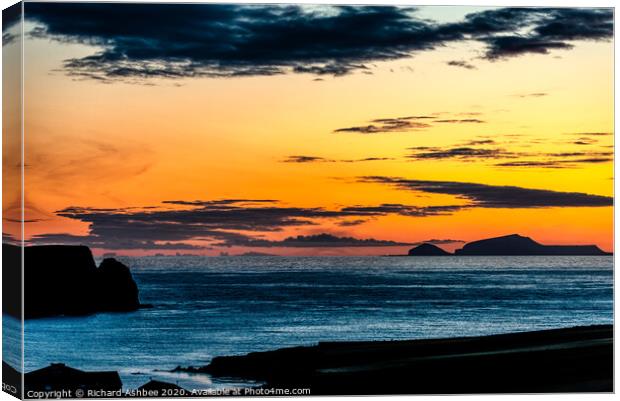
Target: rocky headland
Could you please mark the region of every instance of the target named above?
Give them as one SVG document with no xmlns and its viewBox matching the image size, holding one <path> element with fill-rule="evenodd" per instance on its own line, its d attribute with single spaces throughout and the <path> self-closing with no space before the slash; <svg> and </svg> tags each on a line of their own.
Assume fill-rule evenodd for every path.
<svg viewBox="0 0 620 401">
<path fill-rule="evenodd" d="M 65 315 L 84 315 L 99 312 L 115 312 L 136 310 L 141 307 L 138 287 L 132 276 L 129 268 L 114 258 L 105 258 L 97 268 L 90 248 L 82 246 L 48 245 L 50 246 L 28 246 L 24 248 L 24 318 L 32 318 Z M 21 248 L 13 245 L 3 244 L 3 254 L 10 259 L 20 259 Z M 5 305 L 4 312 L 21 319 L 21 308 L 17 305 Z M 19 269 L 20 263 L 9 266 L 12 270 Z"/>
</svg>

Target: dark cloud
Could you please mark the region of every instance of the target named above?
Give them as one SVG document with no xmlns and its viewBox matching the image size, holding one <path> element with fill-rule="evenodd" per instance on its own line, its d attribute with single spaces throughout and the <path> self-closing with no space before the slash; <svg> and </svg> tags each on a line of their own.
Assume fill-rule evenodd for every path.
<svg viewBox="0 0 620 401">
<path fill-rule="evenodd" d="M 357 220 L 344 220 L 337 223 L 337 225 L 344 227 L 357 226 L 365 223 L 369 220 L 359 219 L 355 219 Z"/>
<path fill-rule="evenodd" d="M 361 239 L 350 237 L 340 237 L 325 233 L 314 235 L 289 237 L 279 241 L 272 240 L 256 239 L 249 238 L 232 240 L 219 244 L 221 246 L 236 246 L 259 247 L 285 247 L 302 248 L 319 247 L 323 248 L 342 247 L 374 247 L 397 246 L 402 246 L 411 245 L 411 243 L 405 243 L 386 240 L 380 240 L 371 238 L 365 239 Z"/>
<path fill-rule="evenodd" d="M 557 161 L 512 161 L 510 162 L 505 162 L 496 164 L 496 166 L 503 167 L 529 167 L 550 168 L 563 168 L 570 167 L 565 164 Z"/>
<path fill-rule="evenodd" d="M 517 36 L 504 36 L 486 39 L 489 49 L 485 57 L 492 60 L 512 57 L 522 55 L 527 53 L 548 54 L 550 50 L 557 49 L 570 49 L 574 46 L 566 42 L 544 40 L 537 37 L 532 38 Z"/>
<path fill-rule="evenodd" d="M 469 201 L 468 207 L 497 208 L 530 208 L 553 207 L 590 207 L 613 206 L 613 197 L 574 192 L 562 192 L 549 190 L 525 188 L 514 186 L 503 186 L 461 182 L 445 181 L 412 180 L 401 178 L 372 176 L 360 178 L 362 182 L 378 183 L 393 186 L 401 189 L 427 193 L 450 195 Z"/>
<path fill-rule="evenodd" d="M 418 148 L 411 148 L 414 152 L 406 157 L 411 160 L 449 159 L 468 160 L 493 159 L 510 158 L 516 157 L 514 153 L 498 148 L 483 148 L 461 147 L 449 148 L 445 149 L 433 147 L 422 147 L 422 149 Z"/>
<path fill-rule="evenodd" d="M 472 70 L 477 68 L 476 66 L 466 61 L 462 60 L 453 60 L 446 62 L 447 65 Z"/>
<path fill-rule="evenodd" d="M 340 160 L 340 162 L 349 163 L 363 162 L 374 161 L 383 161 L 394 160 L 394 158 L 384 157 L 366 157 L 368 158 L 354 159 L 344 159 Z"/>
<path fill-rule="evenodd" d="M 6 8 L 2 10 L 2 24 L 3 32 L 11 28 L 15 25 L 21 22 L 22 12 L 22 3 L 17 3 L 13 5 Z"/>
<path fill-rule="evenodd" d="M 367 71 L 368 67 L 362 64 L 357 65 L 353 64 L 328 64 L 324 65 L 304 66 L 295 66 L 293 69 L 294 72 L 301 73 L 307 73 L 317 75 L 331 75 L 336 77 L 346 75 L 352 70 L 363 70 Z"/>
<path fill-rule="evenodd" d="M 411 217 L 423 217 L 443 215 L 448 215 L 463 208 L 462 206 L 458 205 L 436 206 L 414 206 L 399 204 L 386 204 L 388 203 L 377 206 L 351 206 L 343 208 L 342 211 L 357 214 L 375 216 L 392 215 L 399 215 Z"/>
<path fill-rule="evenodd" d="M 393 160 L 393 158 L 381 157 L 369 157 L 358 159 L 341 159 L 339 160 L 323 158 L 323 157 L 314 156 L 292 155 L 294 156 L 289 156 L 281 162 L 290 163 L 338 163 L 336 162 L 347 163 L 367 162 L 372 161 L 382 161 Z"/>
<path fill-rule="evenodd" d="M 18 223 L 35 223 L 43 221 L 45 221 L 48 219 L 20 219 L 8 218 L 4 218 L 2 219 L 9 222 Z"/>
<path fill-rule="evenodd" d="M 62 40 L 103 46 L 104 50 L 94 55 L 66 61 L 65 67 L 70 73 L 104 79 L 125 78 L 219 76 L 274 75 L 290 71 L 300 73 L 344 75 L 351 71 L 367 69 L 365 62 L 401 58 L 416 50 L 430 49 L 441 43 L 440 39 L 428 35 L 432 29 L 427 23 L 412 16 L 412 10 L 408 8 L 380 7 L 321 7 L 241 5 L 159 4 L 151 6 L 136 4 L 54 4 L 32 3 L 27 5 L 27 17 L 38 22 L 44 27 L 36 35 Z"/>
<path fill-rule="evenodd" d="M 613 152 L 605 151 L 601 151 L 597 152 L 593 151 L 591 152 L 568 152 L 542 153 L 538 156 L 543 158 L 543 160 L 521 160 L 499 163 L 495 166 L 504 167 L 529 167 L 552 168 L 573 168 L 583 164 L 597 164 L 611 162 L 613 161 Z"/>
<path fill-rule="evenodd" d="M 464 243 L 467 241 L 456 239 L 428 239 L 430 240 L 420 241 L 414 244 L 415 245 L 419 245 L 424 243 L 428 243 L 437 245 L 454 244 L 460 243 Z"/>
<path fill-rule="evenodd" d="M 419 207 L 396 204 L 387 204 L 376 206 L 355 206 L 332 210 L 321 208 L 302 208 L 281 206 L 277 201 L 262 199 L 222 199 L 218 200 L 173 200 L 162 202 L 165 207 L 122 208 L 116 209 L 71 207 L 55 212 L 59 216 L 89 223 L 89 234 L 82 236 L 60 233 L 36 235 L 29 241 L 34 244 L 83 244 L 98 248 L 111 249 L 144 249 L 148 250 L 203 249 L 208 245 L 218 245 L 277 246 L 260 237 L 266 233 L 280 232 L 287 227 L 313 226 L 326 219 L 342 226 L 362 224 L 366 219 L 393 214 L 414 217 L 448 214 L 460 207 L 442 206 Z M 370 241 L 366 241 L 364 246 L 373 246 Z M 193 241 L 200 241 L 201 245 L 194 245 Z M 375 246 L 383 246 L 377 242 Z"/>
<path fill-rule="evenodd" d="M 270 203 L 274 204 L 278 202 L 277 200 L 265 199 L 245 199 L 238 198 L 234 199 L 228 199 L 210 200 L 206 201 L 202 200 L 187 201 L 181 200 L 167 200 L 160 203 L 167 204 L 189 206 L 201 206 L 205 207 L 214 206 L 237 205 L 260 204 Z M 88 209 L 92 211 L 118 211 L 122 209 Z M 146 207 L 141 207 L 141 209 L 156 209 L 156 206 L 148 206 Z"/>
<path fill-rule="evenodd" d="M 485 57 L 490 60 L 494 60 L 523 55 L 529 53 L 546 54 L 555 49 L 569 49 L 573 47 L 571 41 L 582 40 L 610 40 L 613 32 L 613 10 L 609 8 L 508 8 L 496 10 L 490 10 L 477 14 L 481 17 L 485 16 L 487 22 L 492 21 L 497 25 L 512 24 L 514 28 L 512 35 L 504 30 L 505 34 L 480 38 L 488 46 Z M 525 31 L 527 27 L 527 32 L 518 34 L 517 30 Z"/>
<path fill-rule="evenodd" d="M 572 144 L 579 145 L 590 145 L 594 144 L 598 142 L 598 140 L 591 138 L 585 137 L 581 137 L 583 138 L 578 138 L 577 140 L 572 142 Z"/>
<path fill-rule="evenodd" d="M 334 132 L 339 133 L 354 133 L 369 134 L 393 132 L 402 132 L 425 128 L 429 128 L 431 125 L 424 122 L 416 121 L 417 120 L 424 120 L 433 117 L 425 116 L 407 116 L 409 117 L 389 118 L 385 118 L 372 120 L 372 124 L 361 126 L 356 126 L 336 129 Z"/>
<path fill-rule="evenodd" d="M 442 149 L 438 147 L 426 146 L 415 146 L 417 147 L 412 147 L 408 148 L 409 150 L 422 151 L 431 151 L 440 149 Z"/>
<path fill-rule="evenodd" d="M 514 95 L 521 98 L 532 98 L 543 97 L 548 96 L 548 93 L 540 92 L 536 92 L 534 93 L 530 93 L 520 94 Z"/>
<path fill-rule="evenodd" d="M 381 118 L 372 120 L 371 122 L 377 123 L 392 124 L 403 124 L 403 120 L 419 120 L 432 119 L 436 118 L 435 116 L 421 115 L 416 115 L 414 116 L 409 116 L 394 118 Z"/>
<path fill-rule="evenodd" d="M 577 159 L 570 161 L 573 163 L 603 163 L 612 162 L 614 158 L 608 158 L 600 157 L 598 158 L 595 157 L 591 158 Z"/>
<path fill-rule="evenodd" d="M 613 30 L 613 20 L 610 20 L 610 15 L 611 9 L 595 9 L 573 8 L 566 8 L 564 9 L 554 9 L 550 14 L 551 18 L 538 25 L 534 30 L 539 37 L 556 40 L 597 40 L 604 39 L 609 37 L 609 32 Z"/>
<path fill-rule="evenodd" d="M 610 136 L 614 134 L 611 132 L 582 132 L 580 133 L 570 133 L 567 135 L 574 135 L 586 137 L 587 136 Z"/>
<path fill-rule="evenodd" d="M 508 8 L 488 10 L 469 14 L 460 22 L 438 23 L 417 17 L 414 9 L 405 7 L 256 5 L 57 3 L 26 3 L 26 17 L 38 25 L 31 35 L 68 42 L 96 45 L 102 48 L 98 53 L 65 61 L 64 67 L 68 74 L 102 80 L 168 77 L 272 75 L 290 72 L 340 76 L 355 71 L 366 71 L 369 63 L 410 57 L 418 52 L 433 50 L 455 42 L 476 41 L 486 46 L 483 58 L 495 60 L 531 53 L 545 54 L 554 49 L 570 49 L 576 40 L 610 40 L 613 35 L 613 9 L 561 8 Z"/>
<path fill-rule="evenodd" d="M 485 121 L 478 119 L 440 119 L 438 120 L 434 120 L 434 122 L 439 123 L 485 123 Z"/>
<path fill-rule="evenodd" d="M 603 156 L 613 156 L 614 152 L 608 151 L 601 151 L 599 152 L 564 152 L 548 153 L 545 155 L 552 157 L 562 157 L 560 158 L 569 157 L 581 157 L 588 156 L 586 157 Z"/>
<path fill-rule="evenodd" d="M 307 163 L 324 162 L 328 162 L 333 160 L 326 159 L 322 157 L 311 156 L 293 155 L 294 156 L 289 156 L 282 162 L 291 163 Z"/>
<path fill-rule="evenodd" d="M 372 134 L 396 132 L 406 132 L 416 130 L 431 128 L 433 123 L 453 123 L 457 124 L 462 123 L 485 123 L 485 121 L 474 118 L 468 118 L 464 119 L 460 118 L 446 119 L 447 118 L 438 119 L 438 115 L 447 114 L 442 112 L 433 116 L 425 115 L 420 115 L 392 118 L 381 118 L 370 120 L 371 124 L 341 128 L 334 130 L 335 133 L 349 133 Z M 467 113 L 465 115 L 473 115 Z M 475 115 L 479 115 L 477 112 Z M 464 115 L 463 113 L 459 115 Z"/>
<path fill-rule="evenodd" d="M 143 240 L 122 239 L 118 240 L 114 239 L 104 239 L 100 237 L 92 235 L 81 236 L 63 233 L 59 234 L 43 234 L 35 235 L 29 242 L 33 244 L 42 245 L 56 244 L 73 245 L 86 245 L 94 248 L 133 250 L 197 250 L 208 249 L 208 247 L 181 242 L 156 242 L 151 240 L 141 241 Z"/>
<path fill-rule="evenodd" d="M 450 239 L 431 239 L 426 241 L 408 242 L 400 242 L 370 238 L 362 239 L 351 237 L 343 237 L 337 236 L 327 233 L 313 235 L 289 237 L 279 241 L 249 238 L 232 240 L 218 245 L 223 246 L 269 247 L 315 248 L 355 247 L 380 247 L 403 246 L 415 246 L 423 243 L 446 244 L 462 243 L 465 241 Z"/>
<path fill-rule="evenodd" d="M 16 41 L 19 36 L 15 34 L 7 31 L 21 22 L 22 14 L 22 3 L 17 3 L 3 10 L 2 11 L 2 46 L 7 45 Z"/>
<path fill-rule="evenodd" d="M 8 32 L 4 32 L 2 35 L 2 46 L 4 46 L 12 43 L 15 42 L 18 36 Z"/>
<path fill-rule="evenodd" d="M 467 142 L 463 145 L 468 146 L 488 145 L 492 145 L 496 143 L 494 140 L 490 139 L 476 139 Z"/>
<path fill-rule="evenodd" d="M 312 219 L 349 217 L 351 213 L 327 210 L 320 208 L 300 208 L 266 204 L 253 205 L 243 201 L 227 200 L 223 202 L 197 201 L 185 203 L 181 201 L 168 201 L 169 204 L 194 206 L 188 209 L 174 210 L 147 210 L 128 211 L 123 209 L 115 210 L 100 210 L 76 207 L 67 208 L 56 212 L 58 216 L 80 220 L 91 224 L 91 234 L 103 236 L 110 234 L 125 236 L 130 239 L 135 238 L 153 239 L 165 231 L 177 238 L 167 237 L 169 241 L 182 240 L 206 233 L 211 235 L 213 230 L 280 231 L 283 227 L 313 225 Z M 117 233 L 117 227 L 132 227 L 125 233 Z M 156 222 L 157 230 L 153 230 L 153 222 Z M 139 231 L 140 235 L 135 236 L 135 231 Z"/>
<path fill-rule="evenodd" d="M 479 147 L 465 146 L 445 147 L 420 146 L 408 148 L 412 153 L 404 157 L 410 160 L 415 161 L 438 160 L 480 161 L 489 160 L 525 158 L 524 159 L 501 162 L 493 165 L 500 167 L 534 167 L 557 168 L 575 168 L 581 165 L 591 163 L 603 163 L 612 161 L 613 151 L 606 151 L 552 152 L 528 152 L 508 151 L 504 149 L 495 147 Z M 487 139 L 469 141 L 464 145 L 478 145 L 483 146 L 496 144 L 495 140 Z"/>
<path fill-rule="evenodd" d="M 92 246 L 110 249 L 160 249 L 171 249 L 171 245 L 161 245 L 167 242 L 175 243 L 202 238 L 221 241 L 235 238 L 240 235 L 226 230 L 265 231 L 280 231 L 283 227 L 313 225 L 311 219 L 341 217 L 341 213 L 328 211 L 316 208 L 312 209 L 280 207 L 267 203 L 241 200 L 221 200 L 217 201 L 167 201 L 166 204 L 190 207 L 189 209 L 175 210 L 147 209 L 143 210 L 111 209 L 67 208 L 57 212 L 58 216 L 79 220 L 89 224 L 90 232 L 87 237 L 78 237 L 73 239 Z M 72 237 L 36 236 L 33 241 L 38 243 L 51 241 L 70 242 Z"/>
</svg>

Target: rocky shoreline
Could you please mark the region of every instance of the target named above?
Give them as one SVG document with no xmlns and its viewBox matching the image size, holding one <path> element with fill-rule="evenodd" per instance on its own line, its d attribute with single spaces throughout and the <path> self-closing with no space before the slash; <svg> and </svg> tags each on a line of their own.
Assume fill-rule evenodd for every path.
<svg viewBox="0 0 620 401">
<path fill-rule="evenodd" d="M 406 341 L 328 342 L 313 346 L 287 348 L 238 356 L 215 357 L 209 365 L 201 367 L 177 368 L 173 371 L 210 375 L 214 377 L 232 377 L 265 382 L 265 387 L 286 388 L 310 388 L 312 395 L 440 394 L 477 393 L 609 392 L 613 391 L 613 325 L 599 325 L 581 327 L 474 337 Z"/>
</svg>

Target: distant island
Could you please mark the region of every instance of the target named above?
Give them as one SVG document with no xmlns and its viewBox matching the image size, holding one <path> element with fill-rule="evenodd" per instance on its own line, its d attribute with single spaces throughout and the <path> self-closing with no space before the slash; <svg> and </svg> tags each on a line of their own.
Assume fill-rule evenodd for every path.
<svg viewBox="0 0 620 401">
<path fill-rule="evenodd" d="M 451 254 L 439 247 L 433 244 L 428 243 L 424 243 L 409 250 L 408 255 L 411 256 L 450 256 Z"/>
<path fill-rule="evenodd" d="M 468 243 L 460 249 L 456 250 L 454 254 L 449 253 L 434 244 L 425 243 L 411 249 L 408 253 L 409 256 L 446 256 L 450 255 L 465 256 L 586 256 L 611 255 L 611 253 L 605 252 L 595 245 L 544 245 L 537 242 L 530 238 L 516 234 L 513 234 L 504 236 L 480 240 Z"/>
<path fill-rule="evenodd" d="M 280 255 L 278 255 L 269 253 L 257 252 L 247 252 L 243 253 L 234 255 L 231 256 L 240 257 L 275 257 Z"/>
</svg>

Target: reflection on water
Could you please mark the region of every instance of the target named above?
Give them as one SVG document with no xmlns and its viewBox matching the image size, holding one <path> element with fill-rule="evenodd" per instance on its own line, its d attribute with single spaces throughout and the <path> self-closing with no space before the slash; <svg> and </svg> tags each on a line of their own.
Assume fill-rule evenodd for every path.
<svg viewBox="0 0 620 401">
<path fill-rule="evenodd" d="M 205 365 L 215 356 L 245 353 L 330 340 L 376 340 L 465 336 L 613 322 L 613 259 L 609 256 L 596 257 L 462 257 L 437 258 L 359 257 L 295 257 L 162 257 L 124 258 L 140 287 L 142 302 L 155 304 L 154 308 L 119 314 L 104 313 L 85 317 L 35 319 L 27 321 L 25 331 L 26 371 L 40 368 L 52 362 L 63 362 L 84 370 L 118 370 L 126 388 L 135 388 L 152 378 L 175 382 L 189 389 L 237 385 L 242 383 L 215 381 L 206 376 L 161 372 L 182 365 Z"/>
</svg>

